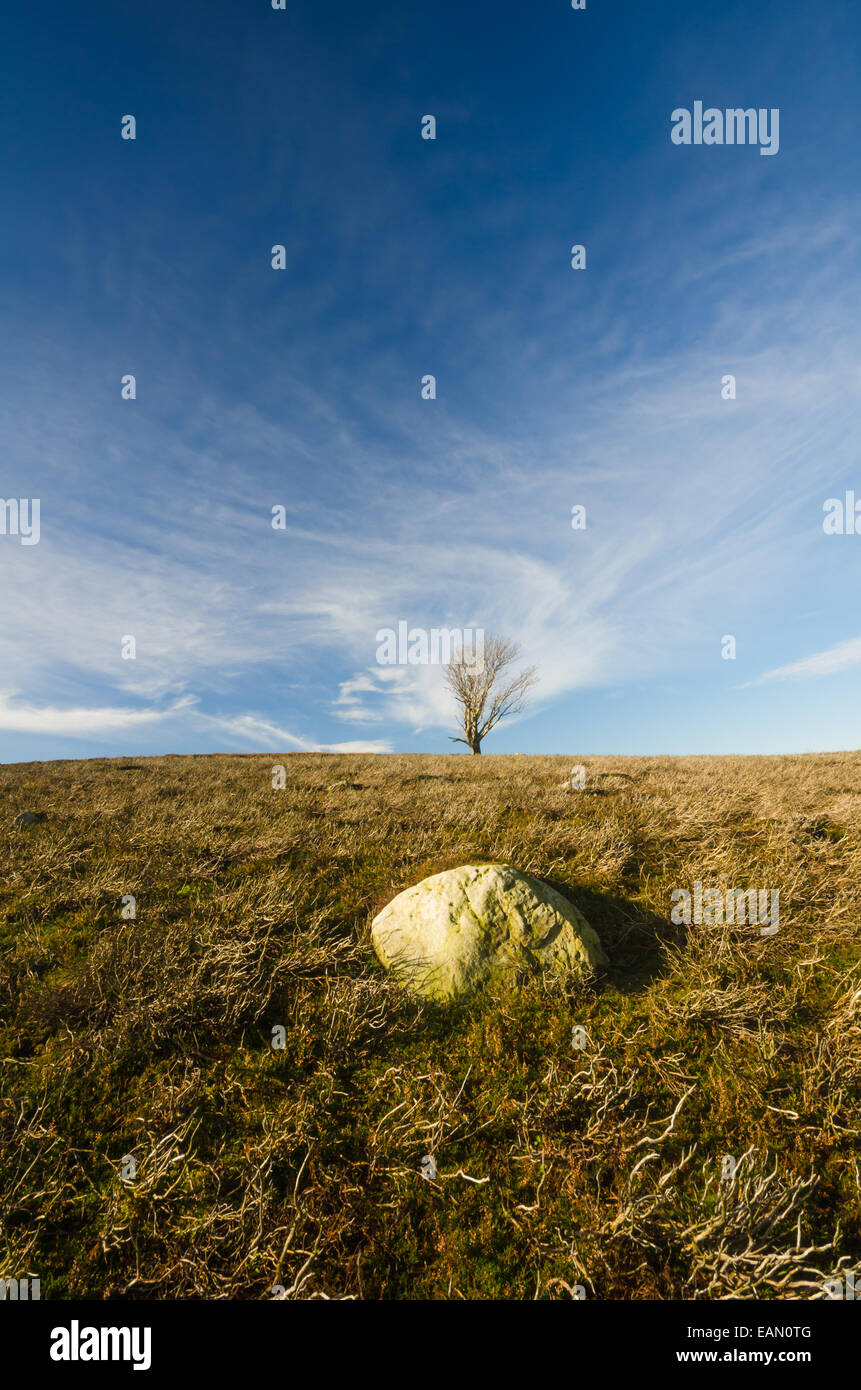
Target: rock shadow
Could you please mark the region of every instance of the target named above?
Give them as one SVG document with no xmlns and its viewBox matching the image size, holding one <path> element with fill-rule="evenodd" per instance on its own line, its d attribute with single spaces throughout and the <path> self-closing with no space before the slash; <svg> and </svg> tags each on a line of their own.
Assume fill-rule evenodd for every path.
<svg viewBox="0 0 861 1390">
<path fill-rule="evenodd" d="M 667 947 L 682 945 L 687 929 L 620 895 L 569 884 L 543 876 L 542 880 L 575 905 L 598 934 L 610 963 L 596 976 L 595 985 L 597 993 L 610 986 L 624 994 L 636 993 L 645 989 L 665 972 Z"/>
</svg>

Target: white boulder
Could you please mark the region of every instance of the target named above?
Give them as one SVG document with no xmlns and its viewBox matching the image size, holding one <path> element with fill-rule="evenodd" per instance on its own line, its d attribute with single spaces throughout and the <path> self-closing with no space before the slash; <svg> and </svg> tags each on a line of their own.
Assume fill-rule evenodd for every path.
<svg viewBox="0 0 861 1390">
<path fill-rule="evenodd" d="M 515 976 L 519 968 L 546 969 L 565 974 L 584 974 L 607 961 L 598 937 L 574 905 L 548 885 L 504 863 L 478 866 L 466 865 L 434 875 L 399 893 L 372 922 L 372 943 L 381 962 L 399 981 L 423 996 L 444 1002 L 471 992 L 491 980 Z"/>
</svg>

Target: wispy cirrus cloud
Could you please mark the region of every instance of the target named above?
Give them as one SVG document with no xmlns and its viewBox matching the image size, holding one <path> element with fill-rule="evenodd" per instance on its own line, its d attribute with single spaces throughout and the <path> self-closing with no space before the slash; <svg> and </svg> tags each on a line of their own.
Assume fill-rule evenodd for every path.
<svg viewBox="0 0 861 1390">
<path fill-rule="evenodd" d="M 106 706 L 94 708 L 74 707 L 63 708 L 47 705 L 37 705 L 15 700 L 6 692 L 0 694 L 0 730 L 17 733 L 38 733 L 76 737 L 110 737 L 115 734 L 164 721 L 188 711 L 195 702 L 191 697 L 180 699 L 166 709 Z"/>
<path fill-rule="evenodd" d="M 787 681 L 817 678 L 840 673 L 861 665 L 861 636 L 843 641 L 830 648 L 766 672 L 746 683 L 747 687 L 774 681 Z"/>
<path fill-rule="evenodd" d="M 309 752 L 379 753 L 392 752 L 392 745 L 386 740 L 359 740 L 327 744 L 322 744 L 298 737 L 267 719 L 249 713 L 233 716 L 197 716 L 201 722 L 238 742 L 253 744 L 262 751 L 275 751 L 287 743 L 298 751 Z"/>
<path fill-rule="evenodd" d="M 0 692 L 0 731 L 11 733 L 33 733 L 77 739 L 101 739 L 110 742 L 129 732 L 178 720 L 188 727 L 218 731 L 232 742 L 254 745 L 261 750 L 274 751 L 286 745 L 304 752 L 352 752 L 384 753 L 392 751 L 392 745 L 386 740 L 356 740 L 325 744 L 299 737 L 270 720 L 250 713 L 227 716 L 206 715 L 196 708 L 198 701 L 194 695 L 185 696 L 162 708 L 135 708 L 118 706 L 68 707 L 32 704 L 15 698 L 8 692 Z"/>
</svg>

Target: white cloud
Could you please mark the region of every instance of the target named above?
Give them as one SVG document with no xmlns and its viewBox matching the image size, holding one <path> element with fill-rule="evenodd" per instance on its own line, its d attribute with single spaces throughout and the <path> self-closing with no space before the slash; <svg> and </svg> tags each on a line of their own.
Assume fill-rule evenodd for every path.
<svg viewBox="0 0 861 1390">
<path fill-rule="evenodd" d="M 262 717 L 250 714 L 243 714 L 232 716 L 213 716 L 201 714 L 197 717 L 205 726 L 220 730 L 230 738 L 238 741 L 264 744 L 273 749 L 284 744 L 290 744 L 304 751 L 311 751 L 314 746 Z"/>
<path fill-rule="evenodd" d="M 393 749 L 387 741 L 356 741 L 331 744 L 322 744 L 300 738 L 261 717 L 249 714 L 223 717 L 200 715 L 200 720 L 208 726 L 219 729 L 233 739 L 256 744 L 263 751 L 276 751 L 279 745 L 290 744 L 305 752 L 386 753 Z"/>
<path fill-rule="evenodd" d="M 391 744 L 385 741 L 350 741 L 336 744 L 324 745 L 318 751 L 338 753 L 371 753 L 384 754 L 393 752 Z"/>
<path fill-rule="evenodd" d="M 752 686 L 772 681 L 793 680 L 822 677 L 844 671 L 861 664 L 861 636 L 841 642 L 833 647 L 764 673 L 746 684 Z"/>
<path fill-rule="evenodd" d="M 130 708 L 110 707 L 97 708 L 37 706 L 27 703 L 11 703 L 8 693 L 0 693 L 0 730 L 7 731 L 89 738 L 107 737 L 113 733 L 163 721 L 189 708 L 193 701 L 189 698 L 178 701 L 168 709 L 139 710 Z"/>
</svg>

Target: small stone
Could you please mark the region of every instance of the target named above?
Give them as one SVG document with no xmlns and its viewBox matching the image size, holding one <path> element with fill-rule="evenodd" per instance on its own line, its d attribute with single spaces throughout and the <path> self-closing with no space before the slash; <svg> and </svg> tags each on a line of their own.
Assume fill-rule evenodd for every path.
<svg viewBox="0 0 861 1390">
<path fill-rule="evenodd" d="M 47 813 L 43 812 L 37 812 L 27 811 L 18 814 L 15 818 L 14 824 L 18 828 L 23 828 L 38 824 L 44 823 L 47 819 Z"/>
</svg>

